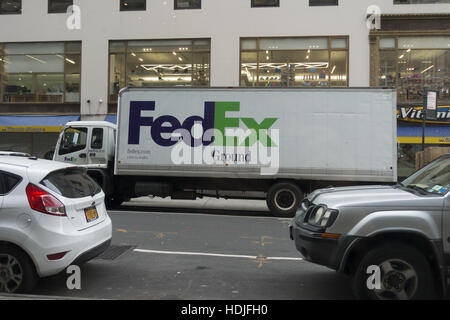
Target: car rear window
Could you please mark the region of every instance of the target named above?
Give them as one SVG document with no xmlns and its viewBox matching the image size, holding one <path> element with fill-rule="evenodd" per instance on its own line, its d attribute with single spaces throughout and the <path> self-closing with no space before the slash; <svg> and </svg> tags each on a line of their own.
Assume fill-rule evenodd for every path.
<svg viewBox="0 0 450 320">
<path fill-rule="evenodd" d="M 46 176 L 40 183 L 53 191 L 67 198 L 80 198 L 94 195 L 100 192 L 101 190 L 100 186 L 87 174 L 85 169 L 79 168 L 72 168 L 55 171 Z"/>
</svg>

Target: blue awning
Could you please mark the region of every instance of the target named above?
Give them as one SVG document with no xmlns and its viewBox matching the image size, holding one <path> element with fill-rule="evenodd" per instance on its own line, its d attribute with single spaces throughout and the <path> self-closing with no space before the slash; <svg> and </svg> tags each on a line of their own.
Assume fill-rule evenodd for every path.
<svg viewBox="0 0 450 320">
<path fill-rule="evenodd" d="M 425 136 L 430 137 L 450 137 L 450 125 L 444 126 L 431 126 L 427 125 L 425 131 Z M 422 127 L 420 126 L 398 126 L 397 135 L 399 137 L 422 137 Z"/>
<path fill-rule="evenodd" d="M 111 115 L 107 115 L 105 118 L 105 121 L 112 122 L 110 123 L 117 124 L 117 116 L 115 115 L 109 114 Z"/>
<path fill-rule="evenodd" d="M 62 116 L 32 116 L 28 115 L 26 116 L 0 116 L 0 132 L 59 132 L 66 123 L 72 121 L 80 121 L 80 115 Z"/>
</svg>

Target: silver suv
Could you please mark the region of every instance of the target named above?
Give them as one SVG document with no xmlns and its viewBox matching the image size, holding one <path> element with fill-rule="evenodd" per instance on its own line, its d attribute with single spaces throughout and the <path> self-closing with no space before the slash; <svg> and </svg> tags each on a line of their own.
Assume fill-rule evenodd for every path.
<svg viewBox="0 0 450 320">
<path fill-rule="evenodd" d="M 450 154 L 439 158 L 395 186 L 362 186 L 322 189 L 314 191 L 303 201 L 290 225 L 290 235 L 300 253 L 308 260 L 352 276 L 353 293 L 360 299 L 423 299 L 436 298 L 445 294 L 450 255 Z"/>
</svg>

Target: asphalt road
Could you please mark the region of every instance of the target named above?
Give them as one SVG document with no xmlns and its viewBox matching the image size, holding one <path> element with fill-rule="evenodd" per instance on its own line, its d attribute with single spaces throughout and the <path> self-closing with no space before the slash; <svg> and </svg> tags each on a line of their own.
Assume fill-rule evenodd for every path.
<svg viewBox="0 0 450 320">
<path fill-rule="evenodd" d="M 288 227 L 289 219 L 266 217 L 267 213 L 225 212 L 194 213 L 176 212 L 151 212 L 142 208 L 138 211 L 113 211 L 109 212 L 113 222 L 113 249 L 129 249 L 117 257 L 98 257 L 81 267 L 81 290 L 67 290 L 66 282 L 69 275 L 64 273 L 41 280 L 34 294 L 43 295 L 95 299 L 203 299 L 236 300 L 252 299 L 261 300 L 292 299 L 353 299 L 348 278 L 328 269 L 304 261 L 298 253 L 288 235 Z"/>
</svg>

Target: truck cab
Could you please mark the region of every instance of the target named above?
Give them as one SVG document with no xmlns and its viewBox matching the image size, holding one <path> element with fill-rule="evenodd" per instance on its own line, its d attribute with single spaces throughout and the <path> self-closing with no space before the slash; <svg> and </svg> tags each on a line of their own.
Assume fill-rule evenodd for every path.
<svg viewBox="0 0 450 320">
<path fill-rule="evenodd" d="M 113 160 L 115 149 L 115 139 L 116 125 L 105 121 L 78 121 L 67 123 L 59 137 L 53 159 L 55 161 L 71 163 L 91 168 L 108 168 L 108 164 Z"/>
</svg>

